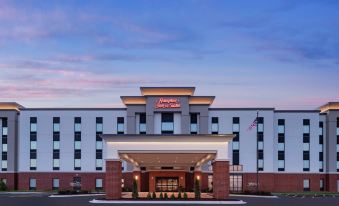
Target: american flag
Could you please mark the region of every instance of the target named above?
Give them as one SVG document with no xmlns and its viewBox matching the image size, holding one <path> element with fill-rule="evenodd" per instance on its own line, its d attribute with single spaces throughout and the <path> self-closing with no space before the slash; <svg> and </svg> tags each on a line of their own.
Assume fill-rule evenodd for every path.
<svg viewBox="0 0 339 206">
<path fill-rule="evenodd" d="M 253 122 L 251 124 L 247 130 L 248 131 L 250 131 L 257 126 L 257 118 L 255 118 Z"/>
</svg>

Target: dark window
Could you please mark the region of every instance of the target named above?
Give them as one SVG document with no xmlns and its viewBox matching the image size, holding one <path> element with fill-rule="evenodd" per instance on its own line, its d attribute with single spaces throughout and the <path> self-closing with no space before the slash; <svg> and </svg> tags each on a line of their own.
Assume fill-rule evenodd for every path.
<svg viewBox="0 0 339 206">
<path fill-rule="evenodd" d="M 309 151 L 303 151 L 303 160 L 310 160 L 310 158 Z"/>
<path fill-rule="evenodd" d="M 79 132 L 75 132 L 74 137 L 76 142 L 77 141 L 81 141 L 81 133 Z"/>
<path fill-rule="evenodd" d="M 162 113 L 162 122 L 173 122 L 174 121 L 174 117 L 173 113 Z"/>
<path fill-rule="evenodd" d="M 2 140 L 2 144 L 7 144 L 7 137 L 3 137 Z"/>
<path fill-rule="evenodd" d="M 337 154 L 337 161 L 339 161 L 339 152 L 335 153 Z"/>
<path fill-rule="evenodd" d="M 337 144 L 339 144 L 339 136 L 337 136 Z"/>
<path fill-rule="evenodd" d="M 237 135 L 233 138 L 233 142 L 239 142 L 239 132 L 233 132 L 233 134 Z"/>
<path fill-rule="evenodd" d="M 323 144 L 323 136 L 321 136 L 323 135 L 319 136 L 319 144 Z"/>
<path fill-rule="evenodd" d="M 102 159 L 102 152 L 96 152 L 96 159 Z"/>
<path fill-rule="evenodd" d="M 81 159 L 81 150 L 75 150 L 74 155 L 74 159 Z"/>
<path fill-rule="evenodd" d="M 285 152 L 283 151 L 278 151 L 278 160 L 284 160 L 285 158 Z"/>
<path fill-rule="evenodd" d="M 285 171 L 285 168 L 278 168 L 278 171 Z"/>
<path fill-rule="evenodd" d="M 263 141 L 263 133 L 262 132 L 258 132 L 257 136 L 258 140 L 256 141 Z"/>
<path fill-rule="evenodd" d="M 308 119 L 303 119 L 303 125 L 310 125 L 310 120 Z"/>
<path fill-rule="evenodd" d="M 30 150 L 30 159 L 36 159 L 37 158 L 37 154 L 36 150 Z"/>
<path fill-rule="evenodd" d="M 60 123 L 60 117 L 53 117 L 53 123 Z"/>
<path fill-rule="evenodd" d="M 140 113 L 140 124 L 145 124 L 146 122 L 146 113 Z"/>
<path fill-rule="evenodd" d="M 321 122 L 323 121 L 319 122 L 319 127 L 322 128 L 323 128 L 323 122 Z"/>
<path fill-rule="evenodd" d="M 233 160 L 233 165 L 239 165 L 239 150 L 233 150 L 233 158 L 232 156 Z"/>
<path fill-rule="evenodd" d="M 60 141 L 60 134 L 59 133 L 57 134 L 53 134 L 53 141 Z"/>
<path fill-rule="evenodd" d="M 323 152 L 319 152 L 319 161 L 323 161 Z"/>
<path fill-rule="evenodd" d="M 7 152 L 2 152 L 2 160 L 7 160 Z"/>
<path fill-rule="evenodd" d="M 284 143 L 285 142 L 285 138 L 284 134 L 278 134 L 278 143 Z"/>
<path fill-rule="evenodd" d="M 339 117 L 337 117 L 337 127 L 339 127 Z"/>
<path fill-rule="evenodd" d="M 218 117 L 212 117 L 212 124 L 218 124 Z"/>
<path fill-rule="evenodd" d="M 264 155 L 263 157 L 263 150 L 258 150 L 258 159 L 263 159 Z"/>
<path fill-rule="evenodd" d="M 53 153 L 53 159 L 60 159 L 60 154 L 59 150 L 54 150 Z"/>
<path fill-rule="evenodd" d="M 75 117 L 74 119 L 74 123 L 81 123 L 81 117 Z"/>
<path fill-rule="evenodd" d="M 285 125 L 285 119 L 278 119 L 278 125 Z"/>
<path fill-rule="evenodd" d="M 30 136 L 30 141 L 36 141 L 37 139 L 37 134 L 35 133 L 31 133 Z"/>
<path fill-rule="evenodd" d="M 8 125 L 7 118 L 2 118 L 2 127 L 8 127 Z"/>
<path fill-rule="evenodd" d="M 30 123 L 37 123 L 37 117 L 30 117 Z"/>
<path fill-rule="evenodd" d="M 239 124 L 240 122 L 240 118 L 238 117 L 233 117 L 233 124 Z"/>
<path fill-rule="evenodd" d="M 263 124 L 264 122 L 264 118 L 262 117 L 258 117 L 258 124 Z"/>
<path fill-rule="evenodd" d="M 191 114 L 190 115 L 190 120 L 191 124 L 197 124 L 198 114 L 197 113 L 193 113 Z"/>
<path fill-rule="evenodd" d="M 124 117 L 118 117 L 117 120 L 118 125 L 119 124 L 123 124 L 124 122 Z"/>
<path fill-rule="evenodd" d="M 309 143 L 310 141 L 310 135 L 308 134 L 304 134 L 303 137 L 303 143 Z"/>
<path fill-rule="evenodd" d="M 98 124 L 102 124 L 103 122 L 103 118 L 101 117 L 96 117 L 96 123 Z"/>
</svg>

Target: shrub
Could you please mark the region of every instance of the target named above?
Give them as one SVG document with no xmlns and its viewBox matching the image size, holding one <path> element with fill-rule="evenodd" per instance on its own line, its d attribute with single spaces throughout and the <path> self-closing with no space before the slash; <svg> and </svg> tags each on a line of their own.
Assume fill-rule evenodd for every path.
<svg viewBox="0 0 339 206">
<path fill-rule="evenodd" d="M 182 197 L 181 191 L 179 191 L 178 195 L 178 199 L 181 199 Z"/>
<path fill-rule="evenodd" d="M 154 191 L 152 194 L 152 199 L 156 199 L 157 197 L 156 198 L 156 193 Z"/>
<path fill-rule="evenodd" d="M 6 191 L 7 189 L 7 185 L 2 181 L 0 181 L 0 191 Z"/>
<path fill-rule="evenodd" d="M 200 199 L 201 197 L 200 182 L 197 178 L 195 181 L 194 187 L 194 191 L 195 197 L 196 199 Z"/>
<path fill-rule="evenodd" d="M 147 199 L 151 199 L 152 197 L 150 192 L 148 192 L 147 197 Z"/>
<path fill-rule="evenodd" d="M 162 191 L 159 196 L 160 199 L 163 199 L 164 197 Z"/>
<path fill-rule="evenodd" d="M 187 193 L 185 191 L 183 197 L 184 195 L 184 199 L 188 199 Z"/>
<path fill-rule="evenodd" d="M 133 199 L 137 199 L 139 197 L 138 190 L 138 184 L 136 180 L 134 178 L 133 182 L 132 197 Z"/>
<path fill-rule="evenodd" d="M 175 196 L 173 192 L 172 195 L 171 194 L 170 199 L 175 199 Z"/>
<path fill-rule="evenodd" d="M 168 194 L 166 193 L 164 193 L 164 199 L 168 199 Z"/>
</svg>

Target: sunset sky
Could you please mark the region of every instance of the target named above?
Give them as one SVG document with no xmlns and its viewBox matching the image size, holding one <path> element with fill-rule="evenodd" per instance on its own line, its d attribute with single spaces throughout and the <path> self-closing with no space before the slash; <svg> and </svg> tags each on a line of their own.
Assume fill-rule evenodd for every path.
<svg viewBox="0 0 339 206">
<path fill-rule="evenodd" d="M 27 107 L 122 107 L 119 95 L 140 95 L 139 86 L 196 86 L 196 95 L 216 95 L 213 107 L 274 107 L 278 109 L 315 109 L 329 101 L 339 101 L 339 0 L 269 0 L 265 1 L 221 0 L 144 1 L 140 0 L 130 1 L 83 1 L 12 1 L 0 0 L 0 101 L 15 101 Z"/>
</svg>

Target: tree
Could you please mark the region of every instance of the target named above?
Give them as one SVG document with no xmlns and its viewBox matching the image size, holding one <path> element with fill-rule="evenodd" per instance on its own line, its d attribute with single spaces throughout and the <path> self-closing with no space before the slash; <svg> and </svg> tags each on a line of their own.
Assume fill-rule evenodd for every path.
<svg viewBox="0 0 339 206">
<path fill-rule="evenodd" d="M 133 182 L 132 197 L 133 199 L 137 199 L 139 197 L 138 190 L 138 184 L 136 180 L 134 178 Z"/>
<path fill-rule="evenodd" d="M 194 187 L 194 191 L 195 197 L 196 199 L 200 199 L 201 197 L 200 182 L 197 178 L 195 181 Z"/>
</svg>

